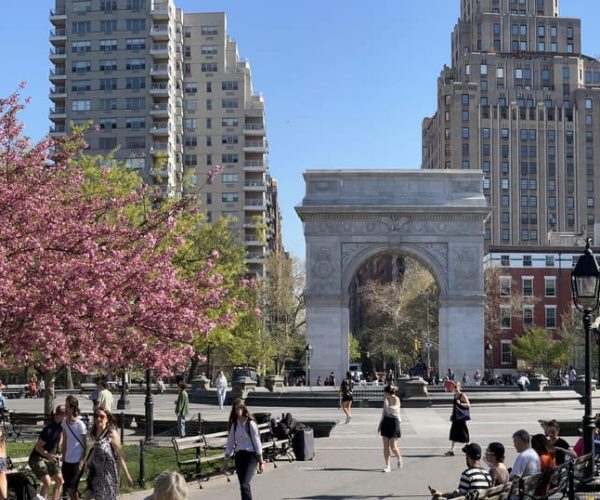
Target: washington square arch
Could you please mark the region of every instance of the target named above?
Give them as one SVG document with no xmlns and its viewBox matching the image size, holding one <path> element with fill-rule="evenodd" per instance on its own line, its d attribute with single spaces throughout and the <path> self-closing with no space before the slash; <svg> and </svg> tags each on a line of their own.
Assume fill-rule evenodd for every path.
<svg viewBox="0 0 600 500">
<path fill-rule="evenodd" d="M 312 347 L 311 372 L 314 381 L 319 375 L 323 380 L 333 370 L 338 381 L 348 368 L 350 287 L 354 276 L 369 259 L 385 253 L 399 253 L 416 259 L 429 270 L 437 282 L 439 290 L 439 372 L 443 375 L 449 366 L 458 374 L 473 372 L 483 367 L 484 353 L 483 318 L 483 245 L 484 223 L 490 212 L 482 191 L 482 172 L 457 170 L 309 170 L 304 173 L 306 192 L 301 204 L 295 208 L 303 223 L 306 245 L 306 271 L 307 341 Z"/>
</svg>

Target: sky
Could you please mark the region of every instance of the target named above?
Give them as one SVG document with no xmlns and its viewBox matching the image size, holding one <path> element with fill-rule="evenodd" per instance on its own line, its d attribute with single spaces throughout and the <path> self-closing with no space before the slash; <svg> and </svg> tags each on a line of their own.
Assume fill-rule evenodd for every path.
<svg viewBox="0 0 600 500">
<path fill-rule="evenodd" d="M 421 168 L 421 119 L 435 113 L 437 98 L 437 79 L 444 64 L 450 64 L 450 36 L 459 15 L 460 0 L 276 0 L 175 0 L 175 4 L 186 12 L 223 12 L 227 13 L 228 33 L 237 43 L 240 57 L 250 61 L 254 92 L 262 94 L 265 101 L 270 173 L 278 182 L 283 223 L 283 241 L 285 249 L 302 260 L 305 256 L 303 229 L 294 207 L 302 203 L 305 187 L 302 175 L 305 170 L 319 168 Z M 28 82 L 23 95 L 31 97 L 31 102 L 21 116 L 26 126 L 25 133 L 37 141 L 48 132 L 49 90 L 49 10 L 54 7 L 54 0 L 1 0 L 3 13 L 0 40 L 3 51 L 0 96 L 5 97 L 17 89 L 20 81 Z M 561 0 L 560 16 L 582 18 L 582 51 L 589 56 L 600 57 L 600 38 L 597 31 L 600 20 L 600 0 Z"/>
</svg>

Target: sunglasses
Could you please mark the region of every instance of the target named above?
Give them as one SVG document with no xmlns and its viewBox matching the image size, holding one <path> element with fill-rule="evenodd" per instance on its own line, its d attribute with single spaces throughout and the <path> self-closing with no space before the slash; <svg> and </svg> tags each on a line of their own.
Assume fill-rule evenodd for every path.
<svg viewBox="0 0 600 500">
<path fill-rule="evenodd" d="M 103 414 L 95 414 L 94 417 L 96 419 L 104 420 L 107 419 L 107 416 Z"/>
</svg>

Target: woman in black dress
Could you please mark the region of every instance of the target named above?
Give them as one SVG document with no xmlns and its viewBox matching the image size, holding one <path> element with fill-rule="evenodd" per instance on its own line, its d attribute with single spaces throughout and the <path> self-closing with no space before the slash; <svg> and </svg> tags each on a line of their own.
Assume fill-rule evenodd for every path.
<svg viewBox="0 0 600 500">
<path fill-rule="evenodd" d="M 455 456 L 454 448 L 456 442 L 468 444 L 470 441 L 470 437 L 467 422 L 470 418 L 469 412 L 470 404 L 468 397 L 462 392 L 460 382 L 455 382 L 452 413 L 450 419 L 452 423 L 451 425 L 449 439 L 451 442 L 451 448 L 444 454 L 447 456 Z"/>
<path fill-rule="evenodd" d="M 400 422 L 400 399 L 395 395 L 396 387 L 388 383 L 384 389 L 384 397 L 382 414 L 379 426 L 379 431 L 382 437 L 385 466 L 383 472 L 390 472 L 391 468 L 390 459 L 393 454 L 397 459 L 397 465 L 400 469 L 403 464 L 401 455 L 396 441 L 401 437 Z"/>
<path fill-rule="evenodd" d="M 346 416 L 346 424 L 350 423 L 352 417 L 351 414 L 351 409 L 353 398 L 353 385 L 352 376 L 350 370 L 346 374 L 346 378 L 342 382 L 340 387 L 340 391 L 341 405 L 343 410 Z"/>
</svg>

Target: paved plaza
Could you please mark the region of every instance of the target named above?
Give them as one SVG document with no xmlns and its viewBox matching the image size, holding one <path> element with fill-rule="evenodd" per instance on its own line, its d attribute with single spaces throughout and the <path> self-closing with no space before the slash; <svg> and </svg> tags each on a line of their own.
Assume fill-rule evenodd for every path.
<svg viewBox="0 0 600 500">
<path fill-rule="evenodd" d="M 376 432 L 381 410 L 359 408 L 354 410 L 352 422 L 347 425 L 340 423 L 334 428 L 331 437 L 315 440 L 316 456 L 312 462 L 279 462 L 276 470 L 270 463 L 264 475 L 256 476 L 252 484 L 254 496 L 257 500 L 327 499 L 376 499 L 397 498 L 410 499 L 429 498 L 427 483 L 446 491 L 454 488 L 464 464 L 464 456 L 444 457 L 443 453 L 448 449 L 449 418 L 451 405 L 429 408 L 403 408 L 402 413 L 402 435 L 400 445 L 404 459 L 404 468 L 387 474 L 382 472 L 383 462 L 380 439 Z M 537 419 L 573 419 L 582 417 L 583 407 L 573 401 L 546 401 L 535 403 L 521 402 L 477 405 L 472 408 L 472 420 L 469 424 L 472 440 L 485 446 L 489 441 L 501 441 L 507 448 L 507 464 L 511 465 L 515 456 L 511 436 L 516 429 L 523 428 L 534 434 L 541 431 Z M 190 499 L 239 500 L 238 480 L 234 475 L 229 483 L 223 478 L 212 478 L 199 489 L 196 483 L 190 483 Z M 255 412 L 270 411 L 275 415 L 288 410 L 298 419 L 333 419 L 343 422 L 341 410 L 330 408 L 261 408 L 251 408 Z M 157 418 L 172 418 L 175 394 L 155 396 L 155 413 Z M 226 419 L 228 412 L 211 405 L 190 404 L 192 414 L 201 413 L 206 420 Z M 10 400 L 10 406 L 17 411 L 41 411 L 42 400 L 22 400 Z M 131 396 L 132 412 L 143 412 L 144 397 L 140 395 Z M 140 500 L 147 496 L 147 491 L 122 496 L 128 500 Z M 91 402 L 82 400 L 82 411 L 91 411 Z M 566 437 L 572 445 L 576 438 Z"/>
</svg>

